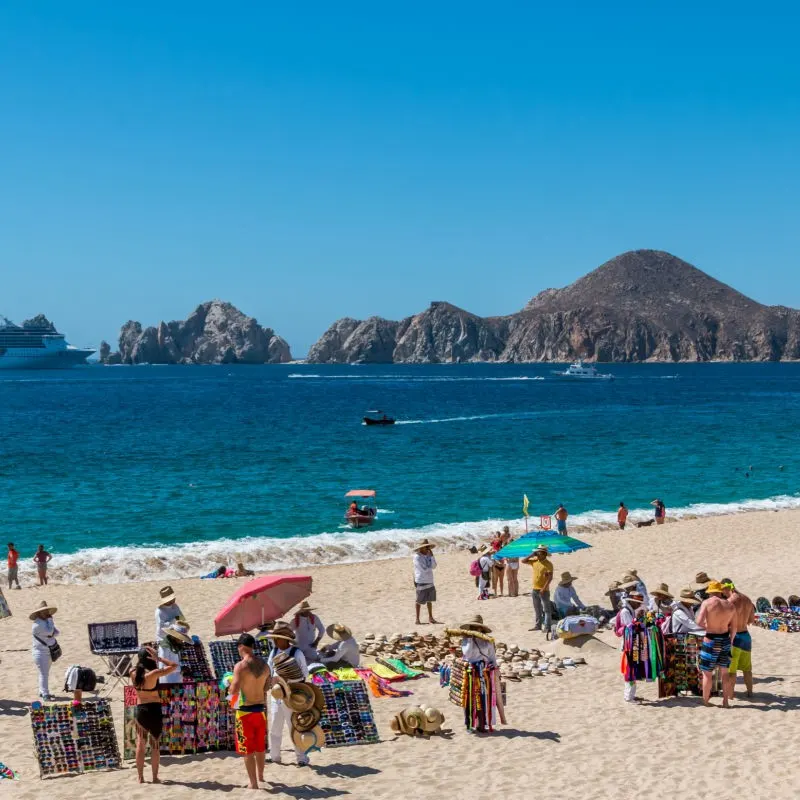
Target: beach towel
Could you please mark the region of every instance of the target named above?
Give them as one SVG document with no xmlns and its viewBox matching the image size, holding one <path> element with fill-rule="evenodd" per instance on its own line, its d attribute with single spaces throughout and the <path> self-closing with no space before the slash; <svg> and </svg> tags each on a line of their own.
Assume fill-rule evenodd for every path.
<svg viewBox="0 0 800 800">
<path fill-rule="evenodd" d="M 311 676 L 312 683 L 319 686 L 330 683 L 336 683 L 338 679 L 336 675 L 324 669 L 315 671 Z"/>
<path fill-rule="evenodd" d="M 339 667 L 332 671 L 339 681 L 355 681 L 360 679 L 355 669 L 351 667 Z"/>
<path fill-rule="evenodd" d="M 378 659 L 378 663 L 368 664 L 365 666 L 370 669 L 378 676 L 390 682 L 406 680 L 405 676 L 394 669 L 382 659 Z"/>
<path fill-rule="evenodd" d="M 412 695 L 411 691 L 398 690 L 392 687 L 390 683 L 376 675 L 371 669 L 356 669 L 358 676 L 366 683 L 374 697 L 404 697 Z"/>
<path fill-rule="evenodd" d="M 414 669 L 406 665 L 402 660 L 391 658 L 385 661 L 388 665 L 390 667 L 408 679 L 415 679 L 426 674 L 423 671 Z M 378 660 L 383 663 L 382 659 Z"/>
</svg>

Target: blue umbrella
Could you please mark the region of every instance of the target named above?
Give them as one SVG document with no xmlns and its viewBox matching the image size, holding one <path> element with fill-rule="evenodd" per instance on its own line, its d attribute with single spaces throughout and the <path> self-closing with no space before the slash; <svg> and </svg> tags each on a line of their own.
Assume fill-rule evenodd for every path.
<svg viewBox="0 0 800 800">
<path fill-rule="evenodd" d="M 592 547 L 591 545 L 569 536 L 565 536 L 547 532 L 534 532 L 525 535 L 510 543 L 495 554 L 493 558 L 516 558 L 527 557 L 538 547 L 543 546 L 547 548 L 549 553 L 568 553 Z"/>
</svg>

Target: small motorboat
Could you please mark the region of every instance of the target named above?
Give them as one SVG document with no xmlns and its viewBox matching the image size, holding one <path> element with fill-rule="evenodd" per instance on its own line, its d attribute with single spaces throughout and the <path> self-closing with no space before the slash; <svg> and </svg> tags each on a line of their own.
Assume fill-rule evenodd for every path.
<svg viewBox="0 0 800 800">
<path fill-rule="evenodd" d="M 373 490 L 355 489 L 347 492 L 345 497 L 353 499 L 345 514 L 346 522 L 353 528 L 367 527 L 373 524 L 377 517 L 377 509 L 375 503 L 376 492 Z M 363 499 L 364 503 L 360 506 L 358 504 L 358 499 Z"/>
<path fill-rule="evenodd" d="M 568 366 L 565 371 L 553 371 L 553 374 L 562 379 L 582 380 L 609 381 L 614 379 L 613 374 L 607 374 L 599 373 L 594 365 L 586 365 L 579 359 Z"/>
<path fill-rule="evenodd" d="M 363 417 L 363 423 L 368 426 L 373 425 L 395 425 L 395 419 L 391 418 L 384 414 L 382 417 L 376 418 L 367 416 Z"/>
</svg>

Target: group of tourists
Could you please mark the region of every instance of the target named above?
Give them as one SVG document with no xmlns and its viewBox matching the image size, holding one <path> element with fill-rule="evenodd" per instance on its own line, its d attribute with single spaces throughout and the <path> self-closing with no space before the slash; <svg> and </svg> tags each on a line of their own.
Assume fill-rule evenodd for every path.
<svg viewBox="0 0 800 800">
<path fill-rule="evenodd" d="M 22 589 L 18 575 L 20 554 L 12 541 L 7 544 L 8 551 L 7 554 L 7 572 L 8 588 Z M 45 550 L 44 545 L 40 544 L 37 549 L 32 559 L 36 566 L 39 586 L 48 585 L 48 580 L 47 572 L 48 564 L 52 558 L 52 554 Z"/>
</svg>

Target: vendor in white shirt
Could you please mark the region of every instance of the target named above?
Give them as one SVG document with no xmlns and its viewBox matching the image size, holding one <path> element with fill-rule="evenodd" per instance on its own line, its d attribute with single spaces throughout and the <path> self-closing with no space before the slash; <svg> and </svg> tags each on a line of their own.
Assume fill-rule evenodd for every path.
<svg viewBox="0 0 800 800">
<path fill-rule="evenodd" d="M 307 601 L 303 601 L 288 626 L 295 632 L 296 645 L 302 652 L 308 662 L 317 662 L 319 658 L 317 646 L 325 632 L 325 627 L 320 618 L 311 612 L 316 611 Z"/>
<path fill-rule="evenodd" d="M 188 625 L 185 621 L 181 610 L 177 603 L 175 594 L 171 586 L 165 586 L 160 591 L 160 601 L 155 612 L 156 641 L 158 645 L 158 657 L 163 660 L 180 664 L 180 653 L 169 646 L 166 631 L 176 622 L 181 623 L 188 629 Z M 169 674 L 160 678 L 161 684 L 175 684 L 182 683 L 182 674 L 180 668 Z"/>
<path fill-rule="evenodd" d="M 334 639 L 334 644 L 327 645 L 320 650 L 320 659 L 323 664 L 332 666 L 340 663 L 345 666 L 358 667 L 360 663 L 360 654 L 358 645 L 349 628 L 340 624 L 334 624 L 327 627 L 326 631 L 329 638 Z"/>
<path fill-rule="evenodd" d="M 660 613 L 665 615 L 671 613 L 671 605 L 674 598 L 670 592 L 667 584 L 661 583 L 655 589 L 651 590 L 649 600 L 647 604 L 648 611 L 656 613 Z"/>
<path fill-rule="evenodd" d="M 560 580 L 553 596 L 553 602 L 561 618 L 575 614 L 585 609 L 585 606 L 579 598 L 573 585 L 573 581 L 578 579 L 568 571 L 561 574 Z"/>
<path fill-rule="evenodd" d="M 672 613 L 662 626 L 663 634 L 686 634 L 705 635 L 705 630 L 695 622 L 695 612 L 700 603 L 692 589 L 686 587 L 680 591 L 679 598 L 672 603 Z"/>
<path fill-rule="evenodd" d="M 432 605 L 436 600 L 436 591 L 434 583 L 434 569 L 438 566 L 432 550 L 434 546 L 425 538 L 414 550 L 414 558 L 413 562 L 414 572 L 414 580 L 416 595 L 416 625 L 421 624 L 420 614 L 422 606 L 426 605 L 430 624 L 437 624 L 432 612 Z"/>
</svg>

